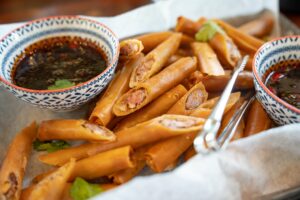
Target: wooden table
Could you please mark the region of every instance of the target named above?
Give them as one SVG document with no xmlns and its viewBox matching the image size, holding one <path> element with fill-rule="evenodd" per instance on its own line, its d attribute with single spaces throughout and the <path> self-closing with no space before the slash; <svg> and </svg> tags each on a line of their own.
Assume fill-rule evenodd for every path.
<svg viewBox="0 0 300 200">
<path fill-rule="evenodd" d="M 111 16 L 119 14 L 152 2 L 151 0 L 1 0 L 0 13 L 0 23 L 9 23 L 29 20 L 46 16 L 53 15 L 76 15 L 78 14 L 94 16 Z M 300 27 L 300 14 L 284 13 L 288 18 Z"/>
</svg>

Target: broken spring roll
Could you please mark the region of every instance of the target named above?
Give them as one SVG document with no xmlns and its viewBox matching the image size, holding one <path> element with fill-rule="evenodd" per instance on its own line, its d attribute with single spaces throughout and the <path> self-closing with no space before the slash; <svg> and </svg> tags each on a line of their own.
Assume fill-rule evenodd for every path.
<svg viewBox="0 0 300 200">
<path fill-rule="evenodd" d="M 216 53 L 217 54 L 220 61 L 223 65 L 225 67 L 234 68 L 237 64 L 237 62 L 241 59 L 241 55 L 237 47 L 230 37 L 229 38 L 226 34 L 222 34 L 218 32 L 210 39 L 209 43 Z"/>
<path fill-rule="evenodd" d="M 249 22 L 244 24 L 238 28 L 241 31 L 249 35 L 250 35 L 257 37 L 261 37 L 259 38 L 269 35 L 272 31 L 274 26 L 275 20 L 275 19 L 271 12 L 266 11 L 257 18 Z"/>
<path fill-rule="evenodd" d="M 116 138 L 113 132 L 106 128 L 93 123 L 89 122 L 85 120 L 77 119 L 79 120 L 64 119 L 59 120 L 53 120 L 43 121 L 40 125 L 38 131 L 38 139 L 42 141 L 53 140 L 79 140 L 100 141 L 112 141 Z"/>
<path fill-rule="evenodd" d="M 189 75 L 186 79 L 184 79 L 182 83 L 188 90 L 192 88 L 193 86 L 202 81 L 204 75 L 198 70 L 196 71 L 195 71 Z"/>
<path fill-rule="evenodd" d="M 203 17 L 203 19 L 196 22 L 187 18 L 181 16 L 177 18 L 177 23 L 175 29 L 176 32 L 181 32 L 188 35 L 192 37 L 196 34 L 203 24 L 205 20 Z"/>
<path fill-rule="evenodd" d="M 7 200 L 12 200 L 10 199 L 16 200 L 20 198 L 22 187 L 24 174 L 29 157 L 32 147 L 32 142 L 36 136 L 36 131 L 37 129 L 35 121 L 28 126 L 29 127 L 24 128 L 21 132 L 17 134 L 10 145 L 7 153 L 5 158 L 4 158 L 0 172 L 0 199 Z"/>
<path fill-rule="evenodd" d="M 141 53 L 144 48 L 144 47 L 141 41 L 136 39 L 128 39 L 120 42 L 120 55 L 119 53 L 120 59 L 130 59 L 137 55 Z"/>
<path fill-rule="evenodd" d="M 208 95 L 203 84 L 200 82 L 193 87 L 182 97 L 169 109 L 167 113 L 170 114 L 175 114 L 188 115 L 191 113 L 204 102 L 207 100 Z"/>
<path fill-rule="evenodd" d="M 246 34 L 230 25 L 227 23 L 221 20 L 216 20 L 218 19 L 214 20 L 217 24 L 223 28 L 228 35 L 235 43 L 239 48 L 240 49 L 244 51 L 248 54 L 254 54 L 258 49 L 264 43 L 263 41 Z"/>
<path fill-rule="evenodd" d="M 134 69 L 131 75 L 129 84 L 130 88 L 136 87 L 139 84 L 146 81 L 147 80 L 152 76 L 161 70 L 168 60 L 168 58 L 176 52 L 179 46 L 182 35 L 178 33 L 174 33 L 167 39 L 159 45 L 144 57 L 141 63 L 138 64 Z"/>
<path fill-rule="evenodd" d="M 250 108 L 249 109 L 246 121 L 245 134 L 245 136 L 249 136 L 260 132 L 266 130 L 270 128 L 272 124 L 272 122 L 262 106 L 261 105 L 257 99 L 255 99 L 252 103 Z"/>
<path fill-rule="evenodd" d="M 198 60 L 198 64 L 200 72 L 210 75 L 214 75 L 216 76 L 225 74 L 224 70 L 219 61 L 215 53 L 208 43 L 196 42 L 191 44 L 192 49 L 194 54 L 194 56 L 196 56 Z"/>
<path fill-rule="evenodd" d="M 76 162 L 74 168 L 70 177 L 69 176 L 69 180 L 73 180 L 77 177 L 80 177 L 86 179 L 92 179 L 100 177 L 111 174 L 122 169 L 134 167 L 134 164 L 132 160 L 132 148 L 129 146 L 126 146 L 122 147 L 103 152 L 97 154 L 84 159 L 80 160 Z"/>
<path fill-rule="evenodd" d="M 119 71 L 118 71 L 116 75 L 108 87 L 104 94 L 99 100 L 96 105 L 89 118 L 89 120 L 100 125 L 107 126 L 107 125 L 114 117 L 114 115 L 112 111 L 113 106 L 119 97 L 129 90 L 129 80 L 132 72 L 135 66 L 136 66 L 141 62 L 143 58 L 143 54 L 139 54 L 132 59 L 127 62 L 123 68 Z"/>
<path fill-rule="evenodd" d="M 195 71 L 196 66 L 196 62 L 195 58 L 190 57 L 186 57 L 181 59 L 169 66 L 164 69 L 159 73 L 143 83 L 139 84 L 139 86 L 130 90 L 119 98 L 113 108 L 114 115 L 121 116 L 127 115 L 136 111 L 143 107 L 173 87 L 177 85 L 192 72 Z"/>
<path fill-rule="evenodd" d="M 149 147 L 147 145 L 139 148 L 133 153 L 132 158 L 135 162 L 136 165 L 134 167 L 121 170 L 116 172 L 111 175 L 109 175 L 109 178 L 112 179 L 115 184 L 122 184 L 130 180 L 135 176 L 146 166 L 146 162 L 144 157 L 144 153 L 146 152 Z"/>
<path fill-rule="evenodd" d="M 70 159 L 72 160 L 68 163 L 59 168 L 49 175 L 47 176 L 33 187 L 33 189 L 28 196 L 28 200 L 42 200 L 40 199 L 46 200 L 50 200 L 61 199 L 66 184 L 75 167 L 75 159 Z"/>
<path fill-rule="evenodd" d="M 159 140 L 178 135 L 182 134 L 186 134 L 194 131 L 198 131 L 201 129 L 205 119 L 178 115 L 163 115 L 153 119 L 139 124 L 130 128 L 122 130 L 116 133 L 117 137 L 117 141 L 109 142 L 104 144 L 100 144 L 94 143 L 84 144 L 79 146 L 61 150 L 51 153 L 39 156 L 39 159 L 41 162 L 52 165 L 61 165 L 67 162 L 71 156 L 77 160 L 105 151 L 115 148 L 128 145 L 132 146 L 135 149 L 148 144 L 155 142 Z"/>
<path fill-rule="evenodd" d="M 131 127 L 142 122 L 144 122 L 151 119 L 166 113 L 170 108 L 173 105 L 188 91 L 181 85 L 178 85 L 162 95 L 145 107 L 127 116 L 122 120 L 118 123 L 114 129 L 115 132 L 119 131 L 123 129 Z"/>
</svg>

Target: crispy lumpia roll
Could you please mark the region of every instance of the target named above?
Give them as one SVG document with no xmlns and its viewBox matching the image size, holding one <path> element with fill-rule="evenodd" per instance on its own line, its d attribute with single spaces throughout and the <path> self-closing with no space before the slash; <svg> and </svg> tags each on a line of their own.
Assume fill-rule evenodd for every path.
<svg viewBox="0 0 300 200">
<path fill-rule="evenodd" d="M 162 94 L 178 84 L 192 72 L 195 71 L 196 66 L 196 62 L 195 58 L 190 57 L 186 57 L 181 59 L 169 66 L 164 69 L 159 73 L 143 83 L 139 84 L 139 86 L 130 90 L 119 98 L 113 108 L 114 115 L 121 116 L 127 115 L 136 111 L 143 107 L 155 99 Z"/>
<path fill-rule="evenodd" d="M 261 105 L 257 99 L 251 104 L 251 105 L 250 109 L 249 109 L 246 121 L 245 134 L 245 136 L 249 136 L 260 132 L 266 130 L 270 128 L 272 124 L 272 122 L 262 106 Z"/>
<path fill-rule="evenodd" d="M 59 139 L 66 140 L 79 140 L 100 141 L 112 141 L 116 138 L 113 132 L 106 128 L 97 124 L 92 123 L 85 120 L 77 119 L 79 120 L 63 119 L 58 120 L 53 120 L 43 121 L 40 125 L 38 131 L 38 139 L 42 141 Z"/>
<path fill-rule="evenodd" d="M 3 161 L 2 166 L 0 172 L 0 200 L 19 200 L 21 193 L 24 174 L 29 157 L 32 147 L 32 142 L 36 136 L 36 131 L 37 129 L 35 121 L 28 126 L 19 132 L 15 137 L 10 145 L 5 158 Z"/>
<path fill-rule="evenodd" d="M 56 200 L 61 198 L 62 197 L 64 188 L 75 166 L 75 159 L 70 159 L 72 160 L 68 163 L 64 165 L 49 175 L 47 176 L 37 184 L 34 187 L 32 191 L 28 196 L 28 200 L 42 200 L 40 199 L 47 200 Z"/>
<path fill-rule="evenodd" d="M 69 180 L 73 180 L 77 177 L 80 177 L 86 179 L 91 179 L 100 177 L 111 174 L 122 169 L 134 167 L 135 164 L 132 160 L 132 148 L 129 146 L 126 146 L 122 147 L 103 152 L 97 154 L 84 159 L 80 160 L 76 162 L 74 168 L 70 177 L 69 176 Z"/>
<path fill-rule="evenodd" d="M 195 155 L 196 155 L 196 152 L 192 144 L 186 151 L 183 156 L 184 161 L 187 161 Z"/>
<path fill-rule="evenodd" d="M 207 100 L 208 95 L 203 84 L 200 82 L 193 87 L 182 97 L 168 110 L 168 114 L 175 114 L 188 115 L 194 111 L 197 108 L 204 102 Z"/>
<path fill-rule="evenodd" d="M 262 15 L 255 19 L 245 24 L 244 24 L 238 28 L 241 31 L 249 35 L 250 35 L 261 38 L 262 37 L 269 35 L 272 31 L 274 26 L 275 21 L 274 17 L 271 12 L 264 12 Z"/>
<path fill-rule="evenodd" d="M 175 54 L 170 57 L 169 58 L 166 64 L 166 66 L 170 65 L 182 58 L 184 57 L 184 56 L 177 54 Z"/>
<path fill-rule="evenodd" d="M 105 151 L 115 148 L 128 145 L 132 146 L 135 149 L 142 146 L 155 142 L 159 140 L 178 135 L 182 134 L 186 134 L 194 131 L 198 131 L 201 129 L 204 122 L 204 119 L 186 116 L 176 115 L 163 115 L 153 119 L 139 124 L 130 128 L 122 130 L 116 133 L 117 137 L 117 140 L 112 142 L 99 144 L 95 143 L 85 144 L 79 146 L 61 150 L 55 152 L 40 156 L 39 159 L 44 163 L 52 165 L 61 165 L 67 162 L 70 157 L 74 158 L 78 160 Z"/>
<path fill-rule="evenodd" d="M 167 39 L 145 56 L 141 63 L 138 64 L 134 69 L 131 75 L 129 85 L 131 88 L 135 87 L 140 83 L 144 82 L 159 71 L 161 70 L 168 60 L 168 58 L 176 52 L 179 46 L 182 35 L 178 33 L 174 33 Z"/>
<path fill-rule="evenodd" d="M 95 107 L 89 118 L 89 120 L 96 123 L 100 125 L 106 126 L 114 117 L 112 110 L 113 105 L 114 105 L 118 98 L 126 92 L 128 91 L 129 87 L 129 80 L 134 67 L 138 65 L 142 60 L 144 55 L 140 54 L 127 62 L 123 68 L 119 71 L 118 71 L 116 75 L 110 84 L 102 97 L 100 98 Z"/>
<path fill-rule="evenodd" d="M 136 150 L 133 154 L 132 158 L 135 162 L 135 166 L 131 168 L 129 168 L 122 170 L 116 172 L 109 176 L 109 178 L 111 178 L 115 184 L 122 184 L 130 180 L 135 176 L 145 167 L 146 163 L 144 156 L 145 153 L 149 147 L 147 146 L 143 147 L 141 147 Z"/>
<path fill-rule="evenodd" d="M 178 85 L 162 95 L 145 107 L 127 116 L 117 124 L 114 130 L 116 132 L 126 128 L 128 128 L 140 123 L 151 119 L 166 113 L 170 108 L 173 105 L 188 91 L 181 85 Z"/>
<path fill-rule="evenodd" d="M 219 61 L 215 53 L 208 43 L 196 42 L 194 43 L 192 43 L 191 46 L 193 50 L 194 56 L 196 56 L 198 60 L 198 64 L 200 72 L 210 75 L 214 75 L 216 76 L 225 74 L 224 70 Z"/>
<path fill-rule="evenodd" d="M 143 52 L 146 53 L 150 52 L 152 50 L 161 43 L 173 34 L 173 32 L 169 31 L 165 31 L 167 32 L 156 32 L 142 35 L 135 38 L 136 39 L 142 42 L 144 48 Z"/>
<path fill-rule="evenodd" d="M 216 53 L 217 54 L 220 61 L 223 65 L 225 67 L 234 68 L 239 60 L 241 59 L 241 55 L 237 47 L 230 37 L 229 38 L 226 34 L 216 33 L 213 38 L 209 41 L 209 43 Z"/>
<path fill-rule="evenodd" d="M 176 32 L 181 32 L 188 35 L 192 37 L 194 37 L 194 36 L 198 31 L 206 20 L 203 18 L 199 20 L 196 22 L 187 18 L 181 16 L 177 18 L 177 23 L 175 29 Z"/>
<path fill-rule="evenodd" d="M 254 54 L 258 49 L 264 42 L 263 41 L 246 34 L 230 25 L 227 23 L 221 20 L 215 19 L 217 20 L 214 20 L 217 24 L 223 28 L 228 35 L 234 42 L 238 47 L 240 49 L 248 53 L 249 54 Z"/>
<path fill-rule="evenodd" d="M 205 87 L 208 92 L 218 92 L 223 91 L 229 81 L 231 77 L 231 72 L 230 70 L 226 70 L 225 73 L 225 75 L 221 76 L 203 76 L 201 81 L 202 81 Z M 244 71 L 239 74 L 234 86 L 235 89 L 242 90 L 253 89 L 254 85 L 253 84 L 253 76 L 252 72 L 248 71 Z"/>
<path fill-rule="evenodd" d="M 204 77 L 203 73 L 202 73 L 198 70 L 196 71 L 195 71 L 189 75 L 186 79 L 184 79 L 182 83 L 188 90 L 192 88 L 193 86 L 202 81 L 203 77 Z"/>
<path fill-rule="evenodd" d="M 120 59 L 128 59 L 132 58 L 137 55 L 141 53 L 144 48 L 144 47 L 141 41 L 136 39 L 128 39 L 120 42 Z"/>
<path fill-rule="evenodd" d="M 39 174 L 33 178 L 31 182 L 32 184 L 36 184 L 40 182 L 42 180 L 47 176 L 54 172 L 56 169 L 57 171 L 57 168 L 53 168 L 53 169 L 47 171 L 40 174 Z"/>
<path fill-rule="evenodd" d="M 189 134 L 177 136 L 172 138 L 161 141 L 155 144 L 147 151 L 145 155 L 147 164 L 154 172 L 161 172 L 165 170 L 170 164 L 177 160 L 182 153 L 186 151 L 193 142 L 194 138 L 196 137 L 198 133 L 194 132 Z"/>
</svg>

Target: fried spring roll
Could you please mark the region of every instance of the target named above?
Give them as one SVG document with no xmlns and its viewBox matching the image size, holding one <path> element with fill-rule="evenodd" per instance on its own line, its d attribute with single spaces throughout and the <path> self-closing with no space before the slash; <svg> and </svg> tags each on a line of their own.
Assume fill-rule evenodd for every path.
<svg viewBox="0 0 300 200">
<path fill-rule="evenodd" d="M 193 143 L 194 138 L 196 137 L 198 133 L 194 132 L 189 134 L 173 137 L 172 138 L 161 141 L 155 144 L 146 152 L 145 156 L 147 164 L 151 169 L 152 171 L 157 172 L 161 172 L 165 170 L 169 165 L 178 159 L 181 154 L 187 150 L 189 146 Z"/>
<path fill-rule="evenodd" d="M 268 35 L 272 32 L 274 25 L 275 21 L 274 17 L 271 12 L 264 12 L 263 14 L 254 20 L 251 21 L 245 24 L 244 24 L 238 28 L 241 31 L 249 35 L 251 35 L 255 37 L 259 37 L 260 38 Z"/>
<path fill-rule="evenodd" d="M 177 18 L 177 23 L 175 29 L 176 32 L 181 32 L 188 35 L 192 37 L 196 34 L 206 20 L 205 19 L 204 17 L 202 20 L 198 20 L 197 22 L 194 21 L 189 19 L 182 16 L 181 16 Z"/>
<path fill-rule="evenodd" d="M 127 116 L 122 120 L 118 123 L 114 129 L 115 132 L 119 131 L 123 129 L 131 127 L 135 125 L 146 121 L 149 120 L 166 113 L 170 108 L 173 105 L 188 91 L 181 85 L 178 85 L 162 95 L 145 107 Z"/>
<path fill-rule="evenodd" d="M 186 151 L 187 152 L 185 152 L 183 157 L 184 161 L 187 161 L 195 155 L 196 155 L 196 152 L 192 144 Z"/>
<path fill-rule="evenodd" d="M 167 39 L 159 45 L 153 50 L 145 56 L 141 63 L 138 64 L 134 69 L 131 75 L 129 84 L 130 88 L 136 87 L 140 83 L 144 82 L 150 78 L 152 76 L 161 70 L 168 60 L 168 58 L 176 52 L 179 46 L 182 35 L 178 33 L 174 33 Z"/>
<path fill-rule="evenodd" d="M 258 49 L 264 43 L 263 41 L 246 34 L 230 25 L 227 23 L 221 20 L 216 19 L 215 22 L 223 28 L 228 35 L 234 42 L 238 47 L 240 49 L 246 52 L 248 53 L 246 54 L 254 54 Z"/>
<path fill-rule="evenodd" d="M 80 177 L 86 179 L 91 179 L 100 177 L 111 174 L 114 172 L 127 168 L 129 168 L 134 167 L 134 163 L 132 160 L 132 148 L 129 146 L 126 146 L 122 147 L 103 152 L 97 154 L 81 160 L 77 161 L 75 165 L 71 175 L 68 180 L 73 180 L 77 177 Z"/>
<path fill-rule="evenodd" d="M 245 136 L 249 136 L 260 132 L 266 130 L 270 128 L 272 124 L 272 122 L 263 108 L 257 99 L 252 103 L 252 104 L 249 110 L 246 121 L 245 134 Z"/>
<path fill-rule="evenodd" d="M 192 88 L 193 86 L 202 81 L 203 77 L 204 77 L 203 73 L 202 73 L 198 70 L 196 71 L 195 71 L 192 73 L 185 79 L 184 80 L 182 83 L 188 90 Z"/>
<path fill-rule="evenodd" d="M 183 58 L 183 56 L 178 54 L 175 54 L 171 56 L 168 60 L 166 64 L 166 66 L 170 65 L 182 58 Z"/>
<path fill-rule="evenodd" d="M 0 200 L 17 200 L 20 198 L 23 180 L 24 174 L 29 157 L 32 147 L 32 142 L 36 136 L 36 131 L 37 129 L 35 121 L 28 126 L 19 132 L 15 137 L 9 147 L 5 158 L 3 161 L 2 166 L 0 172 Z"/>
<path fill-rule="evenodd" d="M 31 184 L 36 184 L 40 182 L 42 180 L 47 176 L 54 172 L 54 171 L 58 169 L 56 168 L 49 170 L 40 174 L 39 174 L 33 178 L 31 182 L 33 183 Z"/>
<path fill-rule="evenodd" d="M 68 163 L 64 165 L 52 173 L 48 176 L 47 176 L 37 184 L 35 185 L 33 189 L 30 193 L 28 197 L 28 200 L 42 200 L 40 199 L 47 200 L 56 200 L 61 198 L 62 197 L 64 188 L 75 166 L 75 159 L 70 159 L 72 160 Z"/>
<path fill-rule="evenodd" d="M 146 162 L 144 157 L 144 153 L 146 152 L 149 147 L 147 146 L 139 148 L 133 153 L 132 159 L 134 160 L 136 164 L 134 167 L 125 169 L 120 171 L 118 171 L 109 176 L 109 178 L 111 178 L 115 184 L 122 184 L 129 181 L 130 180 L 135 176 L 146 166 Z"/>
<path fill-rule="evenodd" d="M 203 76 L 201 81 L 202 81 L 205 87 L 208 92 L 218 92 L 223 91 L 229 81 L 231 77 L 231 71 L 227 70 L 225 71 L 225 75 L 221 76 Z M 235 84 L 234 87 L 236 89 L 240 90 L 253 89 L 254 86 L 253 81 L 253 76 L 252 72 L 248 71 L 244 71 L 239 74 Z"/>
<path fill-rule="evenodd" d="M 202 107 L 199 108 L 194 110 L 190 115 L 191 116 L 203 118 L 208 118 L 212 111 L 212 109 L 206 108 L 200 108 Z"/>
<path fill-rule="evenodd" d="M 137 55 L 141 53 L 144 48 L 144 47 L 141 41 L 136 39 L 128 39 L 120 42 L 120 59 L 130 59 Z"/>
<path fill-rule="evenodd" d="M 178 115 L 163 115 L 153 119 L 139 124 L 130 128 L 122 130 L 116 133 L 117 137 L 117 141 L 110 142 L 103 144 L 92 143 L 88 144 L 84 144 L 79 146 L 61 150 L 55 152 L 40 156 L 39 159 L 41 162 L 52 165 L 61 165 L 67 162 L 70 157 L 74 158 L 78 160 L 105 151 L 115 148 L 128 145 L 132 146 L 135 149 L 142 146 L 155 142 L 159 140 L 178 135 L 182 134 L 186 134 L 194 131 L 198 131 L 201 129 L 205 119 Z"/>
<path fill-rule="evenodd" d="M 191 45 L 194 55 L 195 56 L 196 56 L 198 60 L 198 64 L 200 72 L 210 75 L 214 75 L 216 76 L 225 74 L 224 70 L 219 61 L 215 53 L 208 43 L 196 42 L 195 42 L 191 44 Z"/>
<path fill-rule="evenodd" d="M 102 126 L 89 122 L 85 120 L 77 119 L 79 120 L 64 119 L 59 120 L 53 120 L 43 121 L 40 125 L 38 131 L 38 139 L 42 141 L 53 140 L 57 139 L 68 140 L 79 140 L 100 141 L 112 141 L 116 139 L 115 134 L 108 129 Z"/>
<path fill-rule="evenodd" d="M 191 113 L 204 102 L 207 100 L 208 95 L 203 84 L 200 82 L 193 87 L 182 97 L 168 110 L 168 114 L 175 114 L 188 115 Z"/>
<path fill-rule="evenodd" d="M 239 60 L 241 59 L 241 55 L 237 47 L 230 37 L 229 38 L 226 34 L 216 33 L 213 37 L 209 42 L 209 43 L 216 53 L 217 54 L 220 61 L 223 65 L 225 67 L 234 68 Z"/>
<path fill-rule="evenodd" d="M 142 60 L 144 55 L 140 54 L 128 61 L 125 65 L 116 75 L 112 81 L 102 97 L 99 100 L 96 105 L 96 106 L 93 111 L 89 118 L 89 120 L 100 125 L 106 126 L 114 117 L 112 110 L 113 105 L 114 105 L 118 98 L 126 92 L 128 91 L 129 87 L 129 80 L 134 67 L 138 65 Z"/>
<path fill-rule="evenodd" d="M 169 66 L 164 69 L 159 73 L 143 83 L 139 84 L 139 86 L 130 90 L 119 98 L 113 108 L 114 115 L 121 116 L 127 115 L 136 111 L 143 107 L 152 101 L 165 92 L 169 90 L 173 87 L 177 85 L 192 72 L 195 71 L 196 66 L 196 62 L 195 58 L 190 57 L 186 57 L 181 59 Z"/>
</svg>

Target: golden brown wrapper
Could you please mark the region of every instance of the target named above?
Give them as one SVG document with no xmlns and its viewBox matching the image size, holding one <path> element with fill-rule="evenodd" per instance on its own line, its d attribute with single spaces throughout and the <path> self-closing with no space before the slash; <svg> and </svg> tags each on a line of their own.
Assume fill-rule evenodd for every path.
<svg viewBox="0 0 300 200">
<path fill-rule="evenodd" d="M 214 50 L 218 56 L 219 59 L 223 66 L 224 67 L 228 67 L 232 69 L 236 66 L 238 61 L 241 59 L 241 55 L 237 47 L 231 38 L 226 35 L 226 34 L 217 33 L 212 37 L 214 38 L 210 39 L 209 43 Z"/>
<path fill-rule="evenodd" d="M 113 108 L 114 115 L 121 116 L 127 115 L 136 111 L 140 109 L 151 102 L 158 97 L 173 87 L 177 85 L 192 72 L 195 71 L 196 65 L 196 59 L 191 57 L 185 57 L 172 64 L 164 69 L 159 73 L 143 83 L 139 84 L 139 86 L 130 90 L 119 98 Z"/>
<path fill-rule="evenodd" d="M 139 124 L 130 128 L 122 130 L 116 133 L 117 137 L 117 140 L 112 142 L 98 144 L 96 143 L 84 144 L 79 146 L 61 150 L 51 153 L 39 156 L 39 159 L 41 162 L 52 165 L 61 165 L 67 162 L 70 157 L 74 158 L 78 160 L 84 158 L 94 155 L 98 153 L 119 147 L 129 145 L 135 149 L 142 146 L 170 137 L 182 134 L 186 134 L 194 131 L 198 131 L 201 129 L 205 119 L 179 115 L 163 115 L 161 116 Z M 179 124 L 183 125 L 180 127 L 172 126 L 172 123 Z"/>
<path fill-rule="evenodd" d="M 20 197 L 22 188 L 23 180 L 24 175 L 25 171 L 32 147 L 32 143 L 36 136 L 37 126 L 35 121 L 28 126 L 21 130 L 15 137 L 11 143 L 9 147 L 6 155 L 2 163 L 2 166 L 0 172 L 0 200 L 18 200 Z"/>
<path fill-rule="evenodd" d="M 251 105 L 249 109 L 246 121 L 245 132 L 245 137 L 256 134 L 260 132 L 268 129 L 272 126 L 272 122 L 268 115 L 260 103 L 256 98 Z"/>
<path fill-rule="evenodd" d="M 177 23 L 175 29 L 176 32 L 181 32 L 188 35 L 192 37 L 196 36 L 195 35 L 201 27 L 206 20 L 205 18 L 201 18 L 196 22 L 185 17 L 181 16 L 177 18 Z"/>
<path fill-rule="evenodd" d="M 204 102 L 207 100 L 208 94 L 205 89 L 204 85 L 200 82 L 193 87 L 182 97 L 169 109 L 167 113 L 170 114 L 175 114 L 188 115 L 194 111 L 197 108 Z"/>
<path fill-rule="evenodd" d="M 140 83 L 144 82 L 150 78 L 152 76 L 161 70 L 165 65 L 168 60 L 168 58 L 176 52 L 179 47 L 180 42 L 181 40 L 182 34 L 178 33 L 174 33 L 168 38 L 160 44 L 154 49 L 146 55 L 143 59 L 134 69 L 131 75 L 129 84 L 130 88 L 136 87 Z"/>
<path fill-rule="evenodd" d="M 184 161 L 187 161 L 195 155 L 196 155 L 196 152 L 193 145 L 191 145 L 185 152 L 183 156 Z"/>
<path fill-rule="evenodd" d="M 275 18 L 271 12 L 265 11 L 264 13 L 257 18 L 242 25 L 238 28 L 241 31 L 249 35 L 260 38 L 268 35 L 272 32 L 275 22 Z"/>
<path fill-rule="evenodd" d="M 119 70 L 101 98 L 98 101 L 89 118 L 89 120 L 96 123 L 100 125 L 107 126 L 111 121 L 114 117 L 114 115 L 112 111 L 113 106 L 119 97 L 129 90 L 129 82 L 131 74 L 135 66 L 136 66 L 141 62 L 143 58 L 143 54 L 139 54 L 127 62 L 126 63 L 123 68 Z"/>
<path fill-rule="evenodd" d="M 122 59 L 130 59 L 137 55 L 141 53 L 144 48 L 144 47 L 141 41 L 136 39 L 127 39 L 120 42 L 120 51 L 119 58 Z"/>
<path fill-rule="evenodd" d="M 218 76 L 219 75 L 223 75 L 225 74 L 224 70 L 219 61 L 216 54 L 215 53 L 208 43 L 202 42 L 195 42 L 191 44 L 192 51 L 193 49 L 194 56 L 196 56 L 198 60 L 199 71 L 205 74 Z"/>
<path fill-rule="evenodd" d="M 132 148 L 129 146 L 125 146 L 123 147 L 117 148 L 96 154 L 87 158 L 80 160 L 76 162 L 73 170 L 71 176 L 70 174 L 69 180 L 73 180 L 77 177 L 80 177 L 86 179 L 92 179 L 112 174 L 112 173 L 123 169 L 128 168 L 134 167 L 135 164 L 132 159 Z"/>
<path fill-rule="evenodd" d="M 228 34 L 228 35 L 234 42 L 238 47 L 240 49 L 244 51 L 248 54 L 255 54 L 255 53 L 258 49 L 264 43 L 263 41 L 251 36 L 244 33 L 236 28 L 221 20 L 217 19 L 213 20 L 226 31 L 225 32 Z"/>
<path fill-rule="evenodd" d="M 92 123 L 85 120 L 77 119 L 79 120 L 67 119 L 60 119 L 58 120 L 53 120 L 43 121 L 40 125 L 38 131 L 38 139 L 42 141 L 53 140 L 78 140 L 101 141 L 112 141 L 116 139 L 116 138 L 113 132 L 106 128 L 97 124 Z"/>
<path fill-rule="evenodd" d="M 42 200 L 40 199 L 47 200 L 56 200 L 61 198 L 63 194 L 64 188 L 68 180 L 74 169 L 75 165 L 75 159 L 70 159 L 72 160 L 59 168 L 49 175 L 47 176 L 33 187 L 33 189 L 30 193 L 27 198 L 29 200 Z"/>
<path fill-rule="evenodd" d="M 170 108 L 173 105 L 188 91 L 181 85 L 178 85 L 162 95 L 145 107 L 127 116 L 122 120 L 118 123 L 114 129 L 115 132 L 119 131 L 123 129 L 131 127 L 139 123 L 144 122 L 151 119 L 166 113 Z"/>
</svg>

